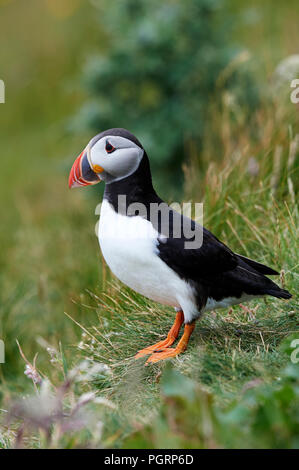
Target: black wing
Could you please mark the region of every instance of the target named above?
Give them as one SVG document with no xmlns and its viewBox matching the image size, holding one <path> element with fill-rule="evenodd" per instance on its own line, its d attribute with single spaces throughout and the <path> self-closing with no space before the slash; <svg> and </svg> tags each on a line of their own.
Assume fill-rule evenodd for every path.
<svg viewBox="0 0 299 470">
<path fill-rule="evenodd" d="M 160 258 L 182 278 L 197 284 L 204 297 L 211 297 L 217 300 L 232 296 L 238 298 L 245 293 L 249 295 L 263 295 L 267 294 L 281 298 L 290 298 L 291 294 L 277 285 L 265 276 L 265 274 L 277 274 L 277 272 L 268 267 L 233 252 L 210 232 L 190 219 L 187 220 L 193 231 L 202 231 L 202 244 L 199 248 L 187 249 L 185 243 L 189 241 L 183 234 L 180 238 L 175 236 L 175 224 L 181 223 L 182 225 L 186 222 L 186 218 L 171 210 L 170 221 L 170 231 L 168 237 L 160 237 L 158 247 Z"/>
<path fill-rule="evenodd" d="M 192 220 L 174 211 L 170 210 L 169 221 L 169 233 L 167 237 L 160 236 L 158 248 L 160 258 L 179 274 L 182 278 L 196 280 L 211 275 L 222 273 L 234 269 L 238 264 L 238 255 L 235 254 L 209 231 Z M 202 245 L 198 248 L 186 248 L 186 244 L 202 238 Z M 190 226 L 190 233 L 194 234 L 192 238 L 187 238 L 184 234 L 184 225 Z M 159 231 L 163 236 L 163 231 L 159 225 Z M 180 227 L 179 234 L 177 228 Z"/>
</svg>

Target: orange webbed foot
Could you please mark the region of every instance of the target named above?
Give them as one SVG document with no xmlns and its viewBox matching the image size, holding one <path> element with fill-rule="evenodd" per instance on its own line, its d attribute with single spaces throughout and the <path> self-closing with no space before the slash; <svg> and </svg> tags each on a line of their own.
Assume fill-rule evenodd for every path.
<svg viewBox="0 0 299 470">
<path fill-rule="evenodd" d="M 165 359 L 173 357 L 181 353 L 176 349 L 178 348 L 168 348 L 164 351 L 159 351 L 155 352 L 147 359 L 146 364 L 158 362 Z"/>
<path fill-rule="evenodd" d="M 166 339 L 151 346 L 149 346 L 139 351 L 138 352 L 135 356 L 135 359 L 137 359 L 153 353 L 154 352 L 160 351 L 167 348 L 172 345 L 175 340 L 176 339 L 170 340 L 169 341 L 167 337 Z"/>
<path fill-rule="evenodd" d="M 154 352 L 155 351 L 160 351 L 172 345 L 175 341 L 176 340 L 184 320 L 184 316 L 182 311 L 177 312 L 177 313 L 175 321 L 167 336 L 167 338 L 151 346 L 149 346 L 141 350 L 135 355 L 135 359 L 137 359 L 146 355 L 148 355 Z"/>
<path fill-rule="evenodd" d="M 155 363 L 168 358 L 174 357 L 183 352 L 186 350 L 190 337 L 193 331 L 195 326 L 195 322 L 193 322 L 193 323 L 185 325 L 184 333 L 176 348 L 168 348 L 163 351 L 159 351 L 155 352 L 150 356 L 146 362 L 146 366 L 150 363 Z"/>
</svg>

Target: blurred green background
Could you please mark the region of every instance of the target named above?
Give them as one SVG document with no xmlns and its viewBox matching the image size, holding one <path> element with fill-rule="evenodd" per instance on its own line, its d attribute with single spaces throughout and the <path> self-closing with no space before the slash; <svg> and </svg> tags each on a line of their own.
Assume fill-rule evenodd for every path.
<svg viewBox="0 0 299 470">
<path fill-rule="evenodd" d="M 236 124 L 236 132 L 246 125 L 253 141 L 258 143 L 263 130 L 253 117 L 256 110 L 273 91 L 274 69 L 282 59 L 299 52 L 298 1 L 291 0 L 287 2 L 265 1 L 239 2 L 235 0 L 137 1 L 109 2 L 105 0 L 0 0 L 0 77 L 6 84 L 6 103 L 0 105 L 1 162 L 0 181 L 1 228 L 0 233 L 0 338 L 6 342 L 6 363 L 0 367 L 1 393 L 9 394 L 24 387 L 23 365 L 15 341 L 17 337 L 29 358 L 39 351 L 41 364 L 47 354 L 37 345 L 41 338 L 56 346 L 61 341 L 71 362 L 70 346 L 78 341 L 80 330 L 64 315 L 65 311 L 88 327 L 98 320 L 94 311 L 83 307 L 86 289 L 93 291 L 100 286 L 105 272 L 94 231 L 96 220 L 94 211 L 102 189 L 98 187 L 83 191 L 69 191 L 67 184 L 69 170 L 74 160 L 92 136 L 108 127 L 125 127 L 136 133 L 148 151 L 153 167 L 154 177 L 161 196 L 169 198 L 189 196 L 186 167 L 196 159 L 199 168 L 194 186 L 201 183 L 209 162 L 200 156 L 206 142 L 213 142 L 215 163 L 221 163 L 226 151 L 223 141 L 225 136 L 213 132 L 212 120 L 217 113 L 225 118 L 225 99 L 231 103 L 228 119 Z M 296 110 L 295 105 L 288 105 L 294 118 Z M 278 87 L 277 98 L 283 94 Z M 298 179 L 292 180 L 296 188 Z"/>
<path fill-rule="evenodd" d="M 67 131 L 68 120 L 84 101 L 80 78 L 82 67 L 90 51 L 97 48 L 99 37 L 94 19 L 94 10 L 90 3 L 77 1 L 1 1 L 1 59 L 1 77 L 6 85 L 6 102 L 0 108 L 0 128 L 3 153 L 0 190 L 2 227 L 0 237 L 1 248 L 0 261 L 1 268 L 0 305 L 0 335 L 6 342 L 6 363 L 2 370 L 3 375 L 17 378 L 15 367 L 20 363 L 14 338 L 21 340 L 28 352 L 36 349 L 36 339 L 38 335 L 46 336 L 48 340 L 56 342 L 59 334 L 62 338 L 74 339 L 72 326 L 62 312 L 77 310 L 73 300 L 87 287 L 93 288 L 99 281 L 100 257 L 93 229 L 96 220 L 94 214 L 94 202 L 88 204 L 84 198 L 89 196 L 67 191 L 67 178 L 70 165 L 91 134 L 73 134 Z"/>
</svg>

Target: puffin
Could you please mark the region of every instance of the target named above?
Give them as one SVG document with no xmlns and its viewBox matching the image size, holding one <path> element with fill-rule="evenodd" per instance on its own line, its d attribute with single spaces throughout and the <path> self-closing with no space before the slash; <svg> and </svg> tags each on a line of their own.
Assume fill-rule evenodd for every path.
<svg viewBox="0 0 299 470">
<path fill-rule="evenodd" d="M 154 301 L 173 307 L 175 316 L 174 322 L 165 339 L 138 351 L 135 358 L 148 356 L 146 364 L 174 357 L 185 351 L 196 322 L 205 312 L 245 302 L 268 295 L 281 299 L 289 299 L 292 295 L 286 290 L 281 288 L 266 276 L 279 274 L 274 269 L 234 252 L 203 226 L 172 208 L 158 196 L 153 186 L 149 159 L 145 150 L 139 140 L 128 130 L 121 128 L 112 128 L 93 137 L 75 161 L 69 175 L 69 188 L 93 185 L 103 181 L 105 186 L 98 227 L 98 240 L 104 259 L 114 275 L 133 290 Z M 177 344 L 173 347 L 183 325 L 183 333 Z"/>
</svg>

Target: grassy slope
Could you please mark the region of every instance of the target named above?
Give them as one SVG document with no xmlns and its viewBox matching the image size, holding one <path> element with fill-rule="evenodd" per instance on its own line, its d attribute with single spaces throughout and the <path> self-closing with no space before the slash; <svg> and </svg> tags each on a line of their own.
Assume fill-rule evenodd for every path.
<svg viewBox="0 0 299 470">
<path fill-rule="evenodd" d="M 297 290 L 298 278 L 298 208 L 294 198 L 291 181 L 298 179 L 298 163 L 292 162 L 289 152 L 288 130 L 286 125 L 284 130 L 270 143 L 267 135 L 259 142 L 259 150 L 254 153 L 259 166 L 259 174 L 253 177 L 248 174 L 247 166 L 253 150 L 249 141 L 244 147 L 244 131 L 242 135 L 240 147 L 234 139 L 235 159 L 233 166 L 230 156 L 220 164 L 211 163 L 201 184 L 205 187 L 204 210 L 207 226 L 238 252 L 252 257 L 282 270 L 277 282 L 286 286 L 295 295 L 288 303 L 271 298 L 252 302 L 247 309 L 237 306 L 230 310 L 224 310 L 206 314 L 198 324 L 186 353 L 172 361 L 173 367 L 194 380 L 213 395 L 213 399 L 221 408 L 242 395 L 242 390 L 249 383 L 258 379 L 273 385 L 281 369 L 290 360 L 279 348 L 279 344 L 286 337 L 299 331 Z M 153 412 L 160 404 L 159 389 L 159 378 L 165 367 L 164 362 L 144 368 L 144 359 L 136 361 L 132 358 L 138 349 L 158 341 L 165 336 L 173 320 L 173 310 L 151 303 L 116 283 L 105 287 L 105 293 L 91 294 L 92 300 L 91 304 L 96 310 L 99 322 L 90 331 L 92 338 L 85 334 L 81 344 L 85 357 L 108 364 L 113 373 L 107 377 L 97 381 L 96 389 L 119 404 L 120 416 L 116 426 L 124 435 L 132 429 L 138 429 L 138 422 L 151 422 Z M 202 190 L 198 184 L 200 176 L 192 164 L 194 179 L 198 183 L 193 185 L 190 176 L 188 194 L 200 198 Z M 273 177 L 274 154 L 278 160 L 276 145 L 280 145 L 281 149 L 278 173 Z M 158 446 L 154 436 L 146 444 Z M 107 424 L 107 431 L 111 433 L 111 427 Z M 118 438 L 114 444 L 120 445 Z M 274 115 L 272 121 L 274 127 L 275 119 Z M 267 123 L 271 125 L 270 116 Z"/>
<path fill-rule="evenodd" d="M 107 445 L 122 445 L 127 434 L 139 428 L 140 422 L 149 422 L 160 405 L 160 373 L 165 364 L 144 368 L 142 360 L 136 362 L 131 358 L 137 350 L 163 337 L 172 323 L 173 311 L 151 303 L 115 283 L 109 284 L 109 272 L 103 267 L 104 285 L 98 286 L 102 273 L 97 243 L 93 233 L 95 199 L 83 191 L 68 193 L 65 186 L 67 171 L 74 157 L 85 143 L 87 136 L 69 136 L 65 131 L 64 120 L 84 99 L 73 86 L 72 78 L 80 69 L 80 61 L 96 44 L 98 33 L 94 37 L 94 26 L 89 9 L 82 9 L 70 19 L 48 21 L 49 15 L 42 8 L 43 3 L 31 0 L 25 7 L 32 10 L 30 24 L 23 21 L 22 1 L 14 1 L 1 8 L 1 29 L 5 46 L 1 52 L 1 63 L 7 63 L 3 77 L 9 85 L 6 104 L 0 106 L 2 162 L 0 192 L 2 227 L 1 234 L 0 337 L 5 339 L 7 356 L 5 366 L 1 366 L 0 390 L 5 408 L 11 396 L 28 389 L 23 372 L 24 365 L 14 341 L 19 339 L 26 355 L 31 359 L 37 350 L 39 354 L 38 366 L 56 383 L 63 374 L 49 362 L 47 353 L 36 343 L 40 335 L 57 348 L 60 340 L 65 347 L 68 367 L 83 357 L 108 364 L 113 373 L 98 375 L 96 381 L 83 387 L 110 398 L 120 407 L 118 412 L 107 411 L 104 416 Z M 298 330 L 296 287 L 298 283 L 298 249 L 297 245 L 298 209 L 292 187 L 298 182 L 298 165 L 290 158 L 289 146 L 298 130 L 294 108 L 278 108 L 265 102 L 259 115 L 256 132 L 250 135 L 238 111 L 224 107 L 221 112 L 211 109 L 209 119 L 213 124 L 202 155 L 193 152 L 186 168 L 185 198 L 205 202 L 204 217 L 205 225 L 237 251 L 284 270 L 286 287 L 292 291 L 294 298 L 288 303 L 272 299 L 251 304 L 249 313 L 236 306 L 232 312 L 222 311 L 207 315 L 198 325 L 186 354 L 173 361 L 174 368 L 195 379 L 203 388 L 212 392 L 215 400 L 221 406 L 241 396 L 243 385 L 255 378 L 262 378 L 269 383 L 274 383 L 282 365 L 288 360 L 278 349 L 278 344 L 285 335 Z M 291 8 L 281 11 L 272 8 L 268 1 L 263 17 L 275 19 L 237 31 L 263 64 L 268 77 L 278 59 L 294 52 L 297 23 Z M 63 315 L 64 309 L 86 328 L 79 351 L 76 346 L 81 330 Z M 247 172 L 248 161 L 253 155 L 259 163 L 259 173 L 255 177 Z M 45 40 L 40 47 L 36 40 L 36 31 L 42 31 Z M 12 18 L 18 23 L 18 34 L 11 30 Z M 151 438 L 152 445 L 159 445 L 157 435 Z M 42 445 L 40 439 L 31 441 L 28 445 Z M 217 139 L 217 152 L 222 158 L 215 156 L 215 135 Z M 83 445 L 80 437 L 78 442 L 69 445 Z M 87 287 L 93 294 L 85 293 Z"/>
</svg>

